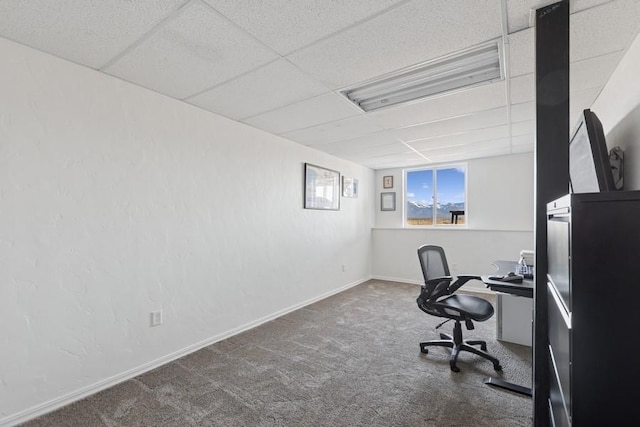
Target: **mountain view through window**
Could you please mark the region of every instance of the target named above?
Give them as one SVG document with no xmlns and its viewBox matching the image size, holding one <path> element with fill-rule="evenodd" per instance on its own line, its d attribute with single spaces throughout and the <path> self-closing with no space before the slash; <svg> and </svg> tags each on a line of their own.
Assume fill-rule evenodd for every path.
<svg viewBox="0 0 640 427">
<path fill-rule="evenodd" d="M 406 172 L 406 190 L 405 199 L 406 203 L 405 218 L 407 225 L 464 225 L 466 221 L 465 211 L 466 197 L 466 167 L 462 165 L 443 167 L 444 168 L 412 170 Z"/>
</svg>

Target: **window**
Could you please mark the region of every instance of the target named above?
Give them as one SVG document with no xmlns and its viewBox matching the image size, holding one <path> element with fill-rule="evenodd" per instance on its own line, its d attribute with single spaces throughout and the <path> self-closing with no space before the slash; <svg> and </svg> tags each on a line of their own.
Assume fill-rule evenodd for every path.
<svg viewBox="0 0 640 427">
<path fill-rule="evenodd" d="M 405 196 L 405 224 L 411 226 L 440 225 L 466 225 L 466 165 L 453 165 L 443 167 L 414 170 L 407 170 L 405 178 L 406 191 Z"/>
</svg>

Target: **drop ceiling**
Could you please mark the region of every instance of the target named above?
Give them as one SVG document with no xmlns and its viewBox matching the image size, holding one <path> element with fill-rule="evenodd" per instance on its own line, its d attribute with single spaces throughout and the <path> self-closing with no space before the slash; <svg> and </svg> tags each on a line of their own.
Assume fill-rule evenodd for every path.
<svg viewBox="0 0 640 427">
<path fill-rule="evenodd" d="M 553 2 L 534 0 L 138 0 L 0 0 L 0 36 L 97 70 L 229 118 L 374 169 L 404 167 L 533 151 L 535 126 L 534 31 L 531 16 L 533 10 Z M 343 97 L 339 91 L 382 75 L 496 39 L 503 47 L 505 80 L 366 114 Z M 575 0 L 570 2 L 570 121 L 575 122 L 580 111 L 591 106 L 640 28 L 640 0 Z"/>
</svg>

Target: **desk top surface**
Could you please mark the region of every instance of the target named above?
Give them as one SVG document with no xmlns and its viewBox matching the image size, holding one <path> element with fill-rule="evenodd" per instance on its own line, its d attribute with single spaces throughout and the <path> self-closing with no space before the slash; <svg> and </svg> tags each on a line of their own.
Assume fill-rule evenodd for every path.
<svg viewBox="0 0 640 427">
<path fill-rule="evenodd" d="M 489 276 L 496 275 L 505 275 L 516 270 L 517 262 L 513 261 L 499 260 L 492 263 L 497 269 L 496 273 L 481 276 L 481 279 L 485 285 L 495 292 L 500 292 L 524 297 L 533 298 L 534 281 L 525 279 L 520 283 L 498 281 L 489 279 Z"/>
</svg>

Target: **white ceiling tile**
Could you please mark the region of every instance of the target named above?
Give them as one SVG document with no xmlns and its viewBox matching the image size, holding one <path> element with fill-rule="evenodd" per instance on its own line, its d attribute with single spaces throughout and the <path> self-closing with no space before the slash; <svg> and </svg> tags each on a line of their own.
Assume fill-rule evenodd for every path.
<svg viewBox="0 0 640 427">
<path fill-rule="evenodd" d="M 425 0 L 415 0 L 392 10 L 369 21 L 296 52 L 288 56 L 293 63 L 335 89 L 354 84 L 411 65 L 426 61 L 477 44 L 500 37 L 501 33 L 500 0 L 451 1 Z"/>
<path fill-rule="evenodd" d="M 510 93 L 511 103 L 517 104 L 535 100 L 536 96 L 535 78 L 534 74 L 527 74 L 518 77 L 512 78 L 509 83 L 510 85 Z"/>
<path fill-rule="evenodd" d="M 424 158 L 416 154 L 417 155 L 407 155 L 399 159 L 396 158 L 392 159 L 387 159 L 383 157 L 371 159 L 365 159 L 357 163 L 375 170 L 378 170 L 394 168 L 415 167 L 431 164 L 431 161 Z"/>
<path fill-rule="evenodd" d="M 284 137 L 300 143 L 304 145 L 319 146 L 339 141 L 353 138 L 382 131 L 383 129 L 373 121 L 366 114 L 357 116 L 303 129 L 293 131 L 282 135 Z"/>
<path fill-rule="evenodd" d="M 537 9 L 556 2 L 558 0 L 507 0 L 507 12 L 508 28 L 509 34 L 523 29 L 529 27 L 530 11 Z M 570 0 L 570 13 L 572 13 L 599 5 L 612 0 Z"/>
<path fill-rule="evenodd" d="M 394 128 L 414 125 L 457 116 L 498 108 L 506 105 L 505 83 L 502 81 L 491 84 L 487 84 L 467 90 L 429 99 L 403 106 L 378 111 L 371 114 L 384 128 Z"/>
<path fill-rule="evenodd" d="M 570 0 L 570 12 L 573 13 L 588 9 L 602 4 L 607 3 L 615 0 Z"/>
<path fill-rule="evenodd" d="M 521 135 L 512 137 L 512 150 L 515 154 L 515 152 L 524 152 L 533 151 L 535 144 L 535 134 L 528 134 L 526 135 Z"/>
<path fill-rule="evenodd" d="M 298 69 L 285 60 L 280 59 L 218 86 L 212 89 L 190 98 L 186 101 L 192 104 L 233 119 L 238 120 L 248 117 L 328 92 L 327 88 L 307 76 Z"/>
<path fill-rule="evenodd" d="M 350 26 L 364 19 L 382 12 L 403 0 L 350 0 L 346 1 L 290 0 L 272 0 L 266 1 L 244 0 L 204 0 L 236 24 L 250 33 L 278 52 L 284 55 Z"/>
<path fill-rule="evenodd" d="M 524 153 L 533 152 L 535 151 L 535 145 L 533 144 L 528 144 L 524 145 L 513 145 L 511 148 L 511 153 L 514 154 Z"/>
<path fill-rule="evenodd" d="M 419 150 L 419 152 L 427 157 L 434 158 L 439 156 L 457 154 L 461 155 L 467 153 L 504 148 L 510 148 L 510 138 L 498 139 L 486 140 L 468 144 L 456 146 L 451 146 L 443 147 L 431 150 Z"/>
<path fill-rule="evenodd" d="M 601 88 L 592 88 L 581 91 L 571 92 L 570 95 L 570 101 L 569 103 L 570 111 L 581 111 L 592 106 L 600 92 Z"/>
<path fill-rule="evenodd" d="M 602 87 L 606 83 L 616 67 L 622 56 L 622 52 L 617 52 L 608 54 L 570 64 L 570 91 L 578 91 L 598 87 Z"/>
<path fill-rule="evenodd" d="M 514 136 L 528 135 L 535 134 L 536 128 L 536 124 L 535 119 L 531 121 L 527 121 L 523 122 L 512 123 L 511 128 L 511 135 Z"/>
<path fill-rule="evenodd" d="M 531 120 L 535 120 L 536 116 L 536 105 L 534 101 L 511 105 L 511 121 L 514 122 L 526 121 Z"/>
<path fill-rule="evenodd" d="M 432 122 L 400 128 L 392 132 L 403 141 L 407 142 L 432 137 L 441 136 L 490 127 L 496 126 L 508 123 L 507 110 L 505 106 L 498 108 L 440 120 Z"/>
<path fill-rule="evenodd" d="M 539 8 L 540 1 L 526 0 L 507 0 L 507 15 L 508 33 L 514 33 L 529 27 L 530 13 L 531 9 Z"/>
<path fill-rule="evenodd" d="M 309 127 L 363 114 L 360 110 L 341 96 L 333 93 L 329 93 L 293 104 L 274 110 L 248 118 L 243 120 L 244 123 L 276 134 L 283 134 L 295 130 Z"/>
<path fill-rule="evenodd" d="M 181 10 L 179 14 L 159 30 L 104 70 L 108 73 L 179 99 L 190 96 L 275 59 L 277 55 L 237 28 L 201 2 L 193 2 Z"/>
<path fill-rule="evenodd" d="M 510 154 L 510 149 L 505 148 L 476 152 L 461 153 L 439 156 L 433 157 L 433 163 L 453 163 L 462 162 L 477 158 L 485 158 L 502 156 Z"/>
<path fill-rule="evenodd" d="M 509 42 L 509 75 L 513 77 L 525 74 L 535 73 L 535 32 L 533 28 L 530 29 L 524 30 L 508 36 Z"/>
<path fill-rule="evenodd" d="M 99 68 L 110 60 L 173 13 L 186 0 L 141 0 L 137 1 L 71 0 L 28 0 L 2 0 L 0 4 L 0 35 L 18 42 L 93 68 Z"/>
<path fill-rule="evenodd" d="M 370 147 L 356 151 L 347 151 L 341 152 L 340 156 L 347 159 L 353 159 L 357 158 L 360 159 L 380 157 L 384 156 L 386 157 L 409 154 L 415 154 L 410 148 L 403 144 L 398 142 L 390 144 Z"/>
<path fill-rule="evenodd" d="M 324 145 L 321 147 L 322 151 L 337 155 L 344 153 L 357 153 L 361 151 L 365 151 L 373 147 L 395 144 L 401 142 L 388 131 L 383 131 L 351 139 L 339 141 Z"/>
<path fill-rule="evenodd" d="M 398 151 L 397 153 L 374 156 L 368 155 L 370 153 L 362 153 L 363 155 L 359 157 L 353 157 L 348 159 L 355 161 L 366 163 L 367 162 L 372 162 L 376 164 L 386 163 L 399 161 L 412 160 L 419 160 L 421 159 L 424 164 L 429 161 L 419 154 L 407 149 L 406 151 Z"/>
<path fill-rule="evenodd" d="M 634 0 L 617 0 L 570 15 L 570 61 L 574 62 L 610 53 L 624 50 L 629 44 L 640 26 L 640 1 Z"/>
<path fill-rule="evenodd" d="M 420 152 L 441 149 L 446 147 L 467 146 L 470 144 L 474 144 L 485 141 L 489 141 L 503 139 L 509 137 L 509 125 L 502 125 L 495 127 L 450 135 L 409 142 L 408 145 Z"/>
</svg>

